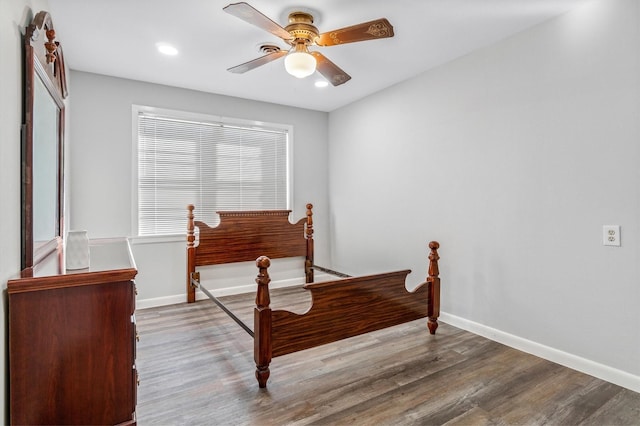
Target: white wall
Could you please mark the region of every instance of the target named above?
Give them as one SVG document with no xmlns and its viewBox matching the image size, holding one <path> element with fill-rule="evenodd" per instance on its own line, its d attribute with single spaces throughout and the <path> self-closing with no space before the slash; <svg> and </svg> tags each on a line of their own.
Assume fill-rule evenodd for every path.
<svg viewBox="0 0 640 426">
<path fill-rule="evenodd" d="M 321 264 L 328 259 L 328 205 L 327 148 L 328 114 L 324 113 L 152 84 L 80 72 L 72 71 L 73 91 L 70 96 L 73 100 L 71 134 L 74 142 L 71 147 L 69 180 L 71 229 L 87 229 L 91 238 L 131 236 L 132 164 L 132 105 L 135 104 L 235 118 L 294 125 L 294 146 L 293 221 L 304 217 L 306 202 L 314 203 L 314 222 L 316 246 L 316 260 Z M 138 299 L 144 307 L 151 299 L 163 303 L 183 301 L 185 288 L 185 240 L 159 243 L 144 239 L 136 241 L 132 247 L 139 272 L 136 282 L 138 289 Z M 254 265 L 249 268 L 248 284 L 252 284 L 257 270 Z"/>
<path fill-rule="evenodd" d="M 640 191 L 640 3 L 636 0 L 598 0 L 570 13 L 329 114 L 329 160 L 332 257 L 334 268 L 360 273 L 374 269 L 410 267 L 414 272 L 409 279 L 416 284 L 426 275 L 427 241 L 438 240 L 441 244 L 442 306 L 449 320 L 492 334 L 528 342 L 530 346 L 593 367 L 590 371 L 640 391 L 640 282 L 639 259 Z M 602 247 L 602 225 L 622 225 L 622 248 Z"/>
</svg>

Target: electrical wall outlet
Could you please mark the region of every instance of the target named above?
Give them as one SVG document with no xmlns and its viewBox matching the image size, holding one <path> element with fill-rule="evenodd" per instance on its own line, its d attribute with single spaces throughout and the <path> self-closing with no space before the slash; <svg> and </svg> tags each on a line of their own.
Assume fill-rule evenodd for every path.
<svg viewBox="0 0 640 426">
<path fill-rule="evenodd" d="M 603 225 L 603 245 L 608 246 L 621 246 L 620 233 L 620 225 Z"/>
</svg>

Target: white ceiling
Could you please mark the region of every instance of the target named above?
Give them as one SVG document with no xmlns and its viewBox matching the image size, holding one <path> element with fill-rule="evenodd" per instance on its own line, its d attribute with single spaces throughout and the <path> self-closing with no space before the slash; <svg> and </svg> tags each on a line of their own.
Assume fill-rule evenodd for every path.
<svg viewBox="0 0 640 426">
<path fill-rule="evenodd" d="M 322 48 L 317 48 L 352 77 L 350 81 L 338 87 L 315 88 L 314 81 L 323 78 L 317 73 L 305 79 L 296 79 L 285 72 L 282 58 L 243 74 L 232 74 L 225 69 L 261 56 L 257 46 L 267 43 L 288 47 L 281 39 L 222 11 L 228 0 L 49 0 L 54 26 L 64 51 L 66 64 L 72 69 L 323 111 L 333 110 L 463 55 L 491 44 L 587 2 L 583 0 L 319 0 L 249 0 L 249 4 L 285 27 L 288 13 L 296 9 L 315 11 L 315 24 L 321 33 L 386 16 L 394 27 L 395 37 Z M 157 42 L 171 43 L 179 49 L 179 54 L 173 57 L 163 56 L 154 48 Z"/>
</svg>

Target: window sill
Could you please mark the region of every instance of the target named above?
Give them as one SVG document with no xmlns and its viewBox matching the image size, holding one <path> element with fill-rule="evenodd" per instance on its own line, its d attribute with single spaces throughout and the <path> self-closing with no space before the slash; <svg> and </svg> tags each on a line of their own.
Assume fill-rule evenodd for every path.
<svg viewBox="0 0 640 426">
<path fill-rule="evenodd" d="M 130 237 L 129 240 L 132 245 L 153 244 L 160 244 L 167 243 L 182 242 L 186 244 L 186 233 L 184 234 L 156 235 L 136 236 Z"/>
</svg>

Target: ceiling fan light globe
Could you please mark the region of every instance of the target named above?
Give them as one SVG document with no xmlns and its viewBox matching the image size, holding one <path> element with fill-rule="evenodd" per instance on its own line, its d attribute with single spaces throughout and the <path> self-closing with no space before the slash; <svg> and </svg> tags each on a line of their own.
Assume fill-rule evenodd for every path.
<svg viewBox="0 0 640 426">
<path fill-rule="evenodd" d="M 304 78 L 314 74 L 316 67 L 316 59 L 310 53 L 295 51 L 288 54 L 285 58 L 285 68 L 288 73 L 298 78 Z"/>
</svg>

